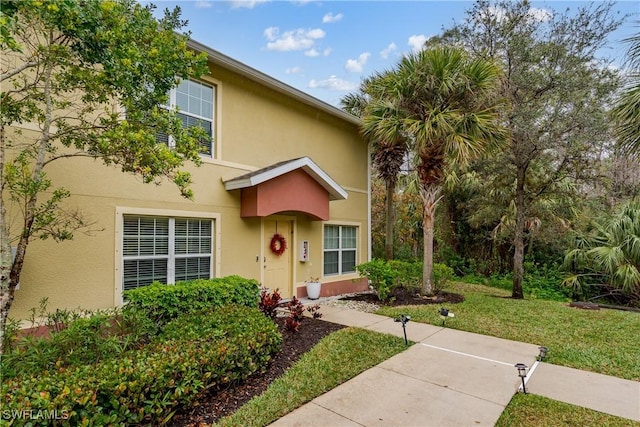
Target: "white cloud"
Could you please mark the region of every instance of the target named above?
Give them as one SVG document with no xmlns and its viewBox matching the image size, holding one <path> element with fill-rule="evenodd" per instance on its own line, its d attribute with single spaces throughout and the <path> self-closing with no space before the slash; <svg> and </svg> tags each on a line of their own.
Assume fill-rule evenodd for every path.
<svg viewBox="0 0 640 427">
<path fill-rule="evenodd" d="M 308 85 L 309 88 L 314 88 L 327 89 L 337 91 L 349 91 L 357 89 L 358 84 L 341 79 L 334 75 L 329 78 L 329 79 L 317 81 L 318 80 L 311 80 Z"/>
<path fill-rule="evenodd" d="M 267 50 L 286 51 L 303 50 L 312 48 L 315 44 L 315 40 L 323 38 L 326 34 L 322 29 L 297 29 L 280 34 L 278 27 L 270 27 L 264 30 L 264 36 L 268 39 Z"/>
<path fill-rule="evenodd" d="M 384 59 L 387 59 L 391 53 L 397 50 L 397 47 L 395 43 L 393 42 L 380 52 L 380 56 Z"/>
<path fill-rule="evenodd" d="M 412 35 L 408 40 L 408 44 L 412 49 L 415 53 L 416 52 L 423 50 L 425 46 L 425 42 L 429 39 L 428 38 L 427 36 L 420 34 L 422 35 Z"/>
<path fill-rule="evenodd" d="M 232 0 L 231 3 L 231 7 L 234 8 L 245 8 L 252 9 L 257 5 L 266 2 L 270 0 Z"/>
<path fill-rule="evenodd" d="M 195 8 L 210 8 L 212 7 L 212 3 L 213 2 L 209 1 L 200 0 L 195 2 Z"/>
<path fill-rule="evenodd" d="M 548 9 L 544 9 L 532 7 L 528 12 L 528 16 L 536 22 L 546 22 L 550 21 L 553 17 L 553 13 Z"/>
<path fill-rule="evenodd" d="M 332 51 L 332 49 L 331 48 L 327 48 L 320 52 L 314 48 L 311 49 L 304 52 L 304 55 L 311 57 L 316 57 L 321 56 L 321 55 L 325 57 L 329 55 Z"/>
<path fill-rule="evenodd" d="M 334 16 L 332 12 L 328 12 L 330 13 L 325 14 L 322 20 L 323 23 L 334 23 L 339 21 L 343 18 L 343 14 L 339 13 L 335 15 Z"/>
<path fill-rule="evenodd" d="M 357 72 L 359 73 L 363 71 L 363 68 L 366 64 L 371 54 L 368 51 L 359 55 L 358 59 L 348 59 L 345 65 L 345 69 L 350 72 Z"/>
<path fill-rule="evenodd" d="M 270 27 L 266 29 L 265 29 L 263 33 L 266 38 L 271 41 L 276 39 L 279 33 L 279 28 L 277 27 Z"/>
<path fill-rule="evenodd" d="M 287 68 L 285 71 L 285 74 L 298 74 L 302 72 L 302 68 L 298 66 L 294 66 L 294 67 Z"/>
<path fill-rule="evenodd" d="M 539 22 L 537 23 L 547 22 L 552 19 L 553 15 L 552 10 L 540 8 L 532 7 L 527 11 L 527 17 L 533 22 Z M 495 18 L 497 22 L 502 22 L 506 17 L 506 10 L 503 8 L 495 6 L 491 6 L 487 8 L 487 14 L 491 17 Z"/>
</svg>

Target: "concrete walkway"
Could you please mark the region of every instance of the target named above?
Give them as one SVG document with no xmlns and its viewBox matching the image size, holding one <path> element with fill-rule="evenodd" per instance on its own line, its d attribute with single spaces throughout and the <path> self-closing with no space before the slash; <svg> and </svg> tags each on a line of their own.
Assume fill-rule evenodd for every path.
<svg viewBox="0 0 640 427">
<path fill-rule="evenodd" d="M 604 412 L 640 421 L 640 383 L 543 363 L 537 364 L 538 346 L 424 324 L 409 322 L 406 327 L 408 339 L 417 343 L 403 352 L 364 372 L 334 389 L 318 397 L 275 422 L 273 426 L 493 426 L 521 384 L 514 365 L 521 362 L 532 368 L 527 379 L 527 391 Z M 387 317 L 351 310 L 338 306 L 321 305 L 322 320 L 403 336 L 401 323 Z"/>
</svg>

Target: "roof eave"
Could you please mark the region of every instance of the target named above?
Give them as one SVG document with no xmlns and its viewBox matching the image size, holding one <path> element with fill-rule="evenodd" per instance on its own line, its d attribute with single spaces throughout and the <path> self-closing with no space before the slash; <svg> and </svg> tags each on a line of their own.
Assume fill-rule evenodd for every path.
<svg viewBox="0 0 640 427">
<path fill-rule="evenodd" d="M 271 89 L 288 96 L 337 118 L 358 126 L 361 124 L 361 120 L 357 117 L 350 114 L 314 97 L 263 73 L 215 50 L 190 38 L 188 42 L 188 46 L 195 50 L 206 53 L 211 61 L 226 69 L 231 70 Z"/>
</svg>

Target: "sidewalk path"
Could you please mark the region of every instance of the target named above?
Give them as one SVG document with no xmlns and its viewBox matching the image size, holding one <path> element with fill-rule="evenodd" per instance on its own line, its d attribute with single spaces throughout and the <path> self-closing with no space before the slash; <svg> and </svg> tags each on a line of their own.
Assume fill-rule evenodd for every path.
<svg viewBox="0 0 640 427">
<path fill-rule="evenodd" d="M 274 422 L 271 426 L 435 426 L 493 426 L 521 383 L 514 365 L 520 361 L 532 368 L 538 353 L 538 346 L 424 324 L 408 322 L 406 328 L 408 339 L 417 343 L 405 351 L 368 370 Z M 530 375 L 527 385 L 528 391 L 562 401 L 592 408 L 604 412 L 640 421 L 640 383 L 542 363 Z M 387 317 L 348 309 L 338 306 L 323 305 L 321 311 L 326 321 L 403 336 L 401 323 Z"/>
</svg>

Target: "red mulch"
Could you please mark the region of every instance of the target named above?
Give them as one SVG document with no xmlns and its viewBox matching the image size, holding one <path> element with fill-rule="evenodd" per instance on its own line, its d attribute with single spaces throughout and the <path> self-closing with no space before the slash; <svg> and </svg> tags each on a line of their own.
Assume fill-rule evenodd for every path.
<svg viewBox="0 0 640 427">
<path fill-rule="evenodd" d="M 278 317 L 277 322 L 283 337 L 281 352 L 276 355 L 263 373 L 255 374 L 242 383 L 231 384 L 220 390 L 210 390 L 198 398 L 191 407 L 178 411 L 168 425 L 175 427 L 186 426 L 196 427 L 207 426 L 214 423 L 219 419 L 231 414 L 250 399 L 266 390 L 270 383 L 281 375 L 306 352 L 325 336 L 345 326 L 324 321 L 320 319 L 306 318 L 301 324 L 298 333 L 289 333 L 284 330 L 284 319 Z M 394 299 L 386 304 L 395 306 L 432 304 L 457 303 L 464 301 L 464 297 L 458 294 L 443 292 L 434 297 L 427 298 L 407 292 L 401 289 L 394 293 Z M 345 298 L 346 299 L 363 301 L 383 305 L 374 294 L 362 294 Z"/>
</svg>

